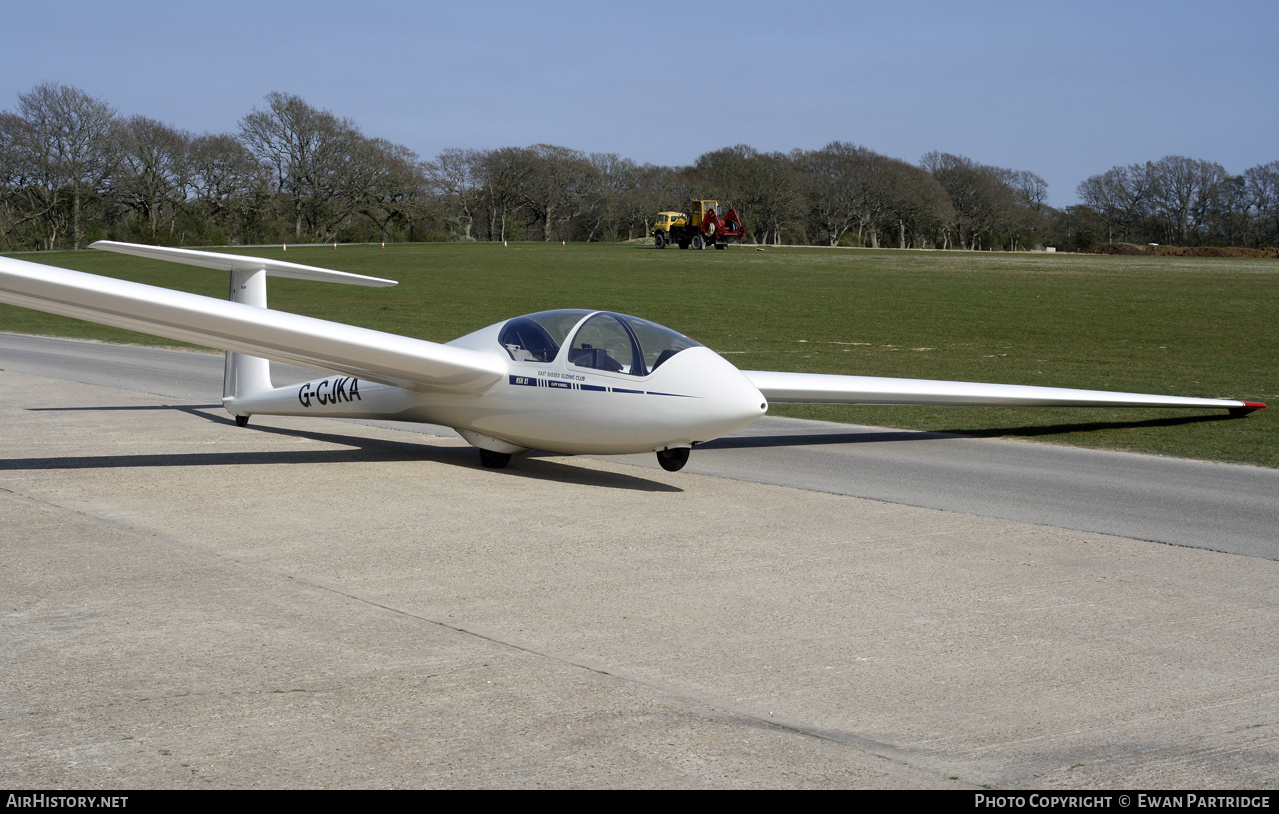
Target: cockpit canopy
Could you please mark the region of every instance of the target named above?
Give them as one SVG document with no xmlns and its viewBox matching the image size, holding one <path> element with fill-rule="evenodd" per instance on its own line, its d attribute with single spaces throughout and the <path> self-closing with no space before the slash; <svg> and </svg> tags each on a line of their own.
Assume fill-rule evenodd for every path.
<svg viewBox="0 0 1279 814">
<path fill-rule="evenodd" d="M 676 353 L 700 344 L 673 330 L 640 318 L 609 312 L 593 312 L 582 309 L 564 309 L 536 313 L 509 320 L 500 331 L 499 341 L 514 361 L 550 363 L 559 356 L 561 347 L 568 343 L 566 363 L 571 366 L 636 376 L 647 376 Z"/>
</svg>

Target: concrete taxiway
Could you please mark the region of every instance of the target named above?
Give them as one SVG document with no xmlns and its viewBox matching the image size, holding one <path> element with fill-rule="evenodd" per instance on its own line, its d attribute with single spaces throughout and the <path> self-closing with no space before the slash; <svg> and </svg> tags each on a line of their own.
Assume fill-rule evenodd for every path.
<svg viewBox="0 0 1279 814">
<path fill-rule="evenodd" d="M 0 500 L 5 567 L 0 571 L 5 669 L 0 672 L 0 784 L 10 787 L 1066 787 L 1273 787 L 1279 780 L 1279 563 L 1270 558 L 1172 545 L 964 511 L 905 505 L 822 491 L 582 458 L 530 457 L 501 472 L 481 469 L 460 439 L 348 422 L 263 418 L 240 430 L 208 399 L 124 389 L 118 366 L 93 385 L 15 370 L 0 360 Z M 726 442 L 723 452 L 769 455 L 769 444 Z"/>
</svg>

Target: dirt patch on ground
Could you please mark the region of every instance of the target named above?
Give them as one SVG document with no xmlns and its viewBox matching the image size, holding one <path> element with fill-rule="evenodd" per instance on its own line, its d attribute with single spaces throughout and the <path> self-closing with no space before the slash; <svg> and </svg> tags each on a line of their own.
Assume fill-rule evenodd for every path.
<svg viewBox="0 0 1279 814">
<path fill-rule="evenodd" d="M 1084 251 L 1088 253 L 1115 255 L 1135 255 L 1165 257 L 1217 257 L 1266 259 L 1279 258 L 1279 249 L 1272 247 L 1253 249 L 1237 247 L 1183 247 L 1168 245 L 1140 245 L 1125 243 L 1107 243 L 1097 242 Z"/>
</svg>

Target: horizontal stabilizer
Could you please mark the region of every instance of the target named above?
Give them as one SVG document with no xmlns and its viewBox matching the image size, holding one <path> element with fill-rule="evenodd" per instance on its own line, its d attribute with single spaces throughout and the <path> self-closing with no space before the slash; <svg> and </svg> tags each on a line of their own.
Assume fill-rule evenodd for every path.
<svg viewBox="0 0 1279 814">
<path fill-rule="evenodd" d="M 401 387 L 474 393 L 502 379 L 507 369 L 499 356 L 466 349 L 259 307 L 8 258 L 0 257 L 0 302 L 273 360 L 307 366 Z"/>
<path fill-rule="evenodd" d="M 1258 409 L 1266 405 L 1253 402 L 1046 387 L 895 378 L 761 371 L 742 371 L 770 402 L 822 404 L 955 406 L 1057 406 L 1223 408 L 1234 411 Z"/>
<path fill-rule="evenodd" d="M 109 241 L 102 240 L 92 243 L 90 248 L 214 269 L 247 272 L 265 271 L 270 276 L 375 287 L 395 286 L 396 281 L 266 258 L 241 255 Z"/>
</svg>

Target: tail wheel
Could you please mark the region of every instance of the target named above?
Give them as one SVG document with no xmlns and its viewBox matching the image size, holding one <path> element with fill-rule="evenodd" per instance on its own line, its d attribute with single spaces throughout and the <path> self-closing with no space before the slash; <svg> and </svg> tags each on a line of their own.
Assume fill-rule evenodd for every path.
<svg viewBox="0 0 1279 814">
<path fill-rule="evenodd" d="M 504 468 L 508 465 L 511 459 L 511 454 L 495 452 L 481 448 L 479 451 L 481 464 L 487 468 L 499 469 Z"/>
<path fill-rule="evenodd" d="M 681 470 L 689 459 L 690 451 L 689 447 L 681 447 L 662 450 L 657 451 L 656 455 L 659 463 L 664 470 L 673 472 Z"/>
</svg>

